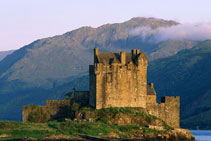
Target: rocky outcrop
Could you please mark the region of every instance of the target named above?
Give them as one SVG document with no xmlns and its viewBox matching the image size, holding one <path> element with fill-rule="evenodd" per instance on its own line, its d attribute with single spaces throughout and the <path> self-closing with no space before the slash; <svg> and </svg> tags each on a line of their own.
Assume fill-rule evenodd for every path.
<svg viewBox="0 0 211 141">
<path fill-rule="evenodd" d="M 178 128 L 173 128 L 169 126 L 162 120 L 156 117 L 149 114 L 148 114 L 146 110 L 142 108 L 110 108 L 98 110 L 93 110 L 86 108 L 82 109 L 75 113 L 75 117 L 74 121 L 77 122 L 94 122 L 98 121 L 103 122 L 110 125 L 127 126 L 135 126 L 140 127 L 136 130 L 135 130 L 133 134 L 128 134 L 127 138 L 122 138 L 115 132 L 110 132 L 108 135 L 100 137 L 102 139 L 125 139 L 129 140 L 134 139 L 144 139 L 142 140 L 149 139 L 154 139 L 175 140 L 192 140 L 196 139 L 194 137 L 189 130 Z"/>
<path fill-rule="evenodd" d="M 170 137 L 170 139 L 174 139 L 187 140 L 193 140 L 196 138 L 191 134 L 190 130 L 179 128 L 175 128 L 174 130 L 170 130 L 168 133 Z"/>
<path fill-rule="evenodd" d="M 174 130 L 171 130 L 167 132 L 163 133 L 153 134 L 147 133 L 143 133 L 142 129 L 136 131 L 132 136 L 128 137 L 120 137 L 115 133 L 110 133 L 106 136 L 98 136 L 98 137 L 86 135 L 81 135 L 79 136 L 85 139 L 92 140 L 125 140 L 151 140 L 155 141 L 160 140 L 185 140 L 194 141 L 195 139 L 195 137 L 190 134 L 192 133 L 188 130 L 179 128 L 175 128 Z"/>
</svg>

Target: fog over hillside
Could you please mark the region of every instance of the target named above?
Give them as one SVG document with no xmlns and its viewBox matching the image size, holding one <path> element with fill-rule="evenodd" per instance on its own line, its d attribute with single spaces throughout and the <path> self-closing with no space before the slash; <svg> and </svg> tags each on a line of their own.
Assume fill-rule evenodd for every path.
<svg viewBox="0 0 211 141">
<path fill-rule="evenodd" d="M 129 31 L 129 35 L 134 36 L 138 36 L 142 39 L 144 40 L 150 37 L 154 37 L 149 41 L 154 42 L 159 42 L 169 40 L 186 40 L 201 41 L 211 39 L 211 24 L 209 23 L 203 23 L 199 24 L 180 24 L 168 27 L 152 28 L 149 26 L 143 26 L 134 28 Z"/>
</svg>

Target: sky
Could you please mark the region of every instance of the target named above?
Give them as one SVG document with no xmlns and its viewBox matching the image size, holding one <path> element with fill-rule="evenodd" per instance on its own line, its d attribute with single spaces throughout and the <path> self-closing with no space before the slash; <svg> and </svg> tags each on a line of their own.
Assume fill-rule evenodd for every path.
<svg viewBox="0 0 211 141">
<path fill-rule="evenodd" d="M 59 35 L 78 28 L 82 26 L 89 26 L 96 27 L 108 23 L 117 23 L 126 21 L 134 17 L 151 17 L 160 18 L 168 20 L 174 20 L 183 23 L 211 23 L 211 1 L 209 0 L 164 0 L 0 0 L 0 51 L 14 50 L 22 47 L 38 39 Z"/>
</svg>

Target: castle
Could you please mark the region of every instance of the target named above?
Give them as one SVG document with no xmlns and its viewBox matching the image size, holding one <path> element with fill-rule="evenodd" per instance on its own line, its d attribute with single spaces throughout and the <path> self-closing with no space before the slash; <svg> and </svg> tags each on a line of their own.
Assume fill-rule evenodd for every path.
<svg viewBox="0 0 211 141">
<path fill-rule="evenodd" d="M 166 96 L 161 98 L 161 102 L 159 103 L 156 102 L 156 94 L 153 83 L 147 84 L 147 71 L 148 61 L 147 57 L 144 53 L 137 49 L 131 50 L 131 53 L 124 52 L 116 53 L 99 52 L 99 48 L 94 48 L 94 64 L 89 66 L 90 91 L 78 91 L 74 90 L 64 96 L 66 100 L 75 100 L 80 103 L 85 104 L 89 103 L 89 105 L 97 109 L 112 107 L 141 107 L 145 109 L 148 113 L 156 116 L 162 119 L 169 125 L 173 127 L 180 127 L 180 101 L 179 97 L 170 97 Z M 57 101 L 53 101 L 54 109 L 52 115 L 54 115 L 56 110 L 55 105 L 57 105 L 58 109 L 66 103 L 65 101 L 59 100 Z M 28 113 L 31 109 L 23 109 L 23 120 L 27 121 L 26 120 Z M 48 103 L 52 103 L 47 100 L 47 106 L 49 110 L 50 108 Z M 69 106 L 68 103 L 67 101 L 67 106 Z"/>
<path fill-rule="evenodd" d="M 140 53 L 139 50 L 132 50 L 132 53 L 121 52 L 119 53 L 103 53 L 99 52 L 98 48 L 94 48 L 94 65 L 90 65 L 89 69 L 90 73 L 90 96 L 89 103 L 97 109 L 112 107 L 141 107 L 146 108 L 147 88 L 147 57 L 144 53 Z"/>
</svg>

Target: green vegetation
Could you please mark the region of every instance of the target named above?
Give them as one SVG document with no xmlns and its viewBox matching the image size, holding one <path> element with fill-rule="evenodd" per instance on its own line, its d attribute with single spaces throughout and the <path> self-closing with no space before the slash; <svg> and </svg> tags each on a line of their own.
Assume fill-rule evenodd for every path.
<svg viewBox="0 0 211 141">
<path fill-rule="evenodd" d="M 164 129 L 169 130 L 170 130 L 174 129 L 163 121 L 163 125 Z"/>
<path fill-rule="evenodd" d="M 50 117 L 50 115 L 47 111 L 45 107 L 30 105 L 28 106 L 23 107 L 26 108 L 32 108 L 32 111 L 29 113 L 28 117 L 28 121 L 31 122 L 35 122 L 39 123 L 48 121 Z"/>
<path fill-rule="evenodd" d="M 46 136 L 44 135 L 49 135 L 54 134 L 57 132 L 54 130 L 50 129 L 46 123 L 27 123 L 17 122 L 5 121 L 1 121 L 0 124 L 0 135 L 5 134 L 9 136 L 5 138 L 7 139 L 22 138 L 26 137 L 37 138 L 42 138 Z"/>
<path fill-rule="evenodd" d="M 97 122 L 92 123 L 88 122 L 78 123 L 70 121 L 68 122 L 61 123 L 58 127 L 58 129 L 61 133 L 62 132 L 67 135 L 76 136 L 78 136 L 78 134 L 84 134 L 94 136 L 99 136 L 106 135 L 110 132 L 111 132 L 110 126 L 106 124 L 99 122 Z"/>
<path fill-rule="evenodd" d="M 173 128 L 169 127 L 165 122 L 158 118 L 154 116 L 148 114 L 144 112 L 144 109 L 140 108 L 127 108 L 129 107 L 121 108 L 109 108 L 97 110 L 89 107 L 81 107 L 76 103 L 74 103 L 72 108 L 69 110 L 75 112 L 75 117 L 70 118 L 66 117 L 64 121 L 57 120 L 40 123 L 37 123 L 43 121 L 39 119 L 43 119 L 40 114 L 44 114 L 44 109 L 40 106 L 36 106 L 32 105 L 23 107 L 26 109 L 30 107 L 31 112 L 34 117 L 28 117 L 32 118 L 31 122 L 24 123 L 22 122 L 18 122 L 0 121 L 0 139 L 18 139 L 22 138 L 35 139 L 55 139 L 59 137 L 62 139 L 80 138 L 81 135 L 95 136 L 111 138 L 141 138 L 145 135 L 153 136 L 155 137 L 159 134 L 166 134 L 170 133 Z M 152 129 L 148 127 L 152 125 L 154 127 L 164 127 L 159 130 Z M 89 121 L 93 118 L 94 120 Z"/>
<path fill-rule="evenodd" d="M 167 132 L 167 130 L 161 131 L 156 130 L 141 126 L 116 125 L 104 124 L 106 123 L 100 122 L 93 122 L 95 123 L 87 122 L 75 122 L 71 121 L 63 122 L 57 122 L 37 123 L 33 123 L 13 122 L 1 121 L 0 124 L 0 136 L 4 134 L 8 135 L 8 136 L 4 138 L 0 138 L 1 139 L 15 139 L 27 137 L 30 138 L 34 138 L 39 139 L 48 137 L 52 135 L 66 135 L 72 137 L 79 137 L 79 134 L 81 134 L 93 136 L 105 136 L 114 135 L 117 137 L 133 137 L 135 133 L 136 132 L 140 132 L 144 134 L 151 134 L 155 135 L 161 133 Z"/>
<path fill-rule="evenodd" d="M 161 120 L 156 117 L 152 115 L 148 114 L 145 113 L 143 108 L 138 108 L 124 107 L 113 107 L 111 108 L 106 108 L 98 110 L 92 111 L 93 110 L 89 111 L 88 110 L 87 108 L 86 112 L 83 114 L 85 114 L 88 112 L 90 115 L 90 112 L 94 113 L 93 115 L 96 120 L 101 121 L 108 124 L 123 124 L 127 125 L 127 124 L 131 125 L 146 126 L 150 125 L 151 124 L 155 124 L 153 123 L 157 118 L 157 120 Z M 118 123 L 120 118 L 121 119 L 123 120 L 119 122 L 121 123 Z"/>
</svg>

